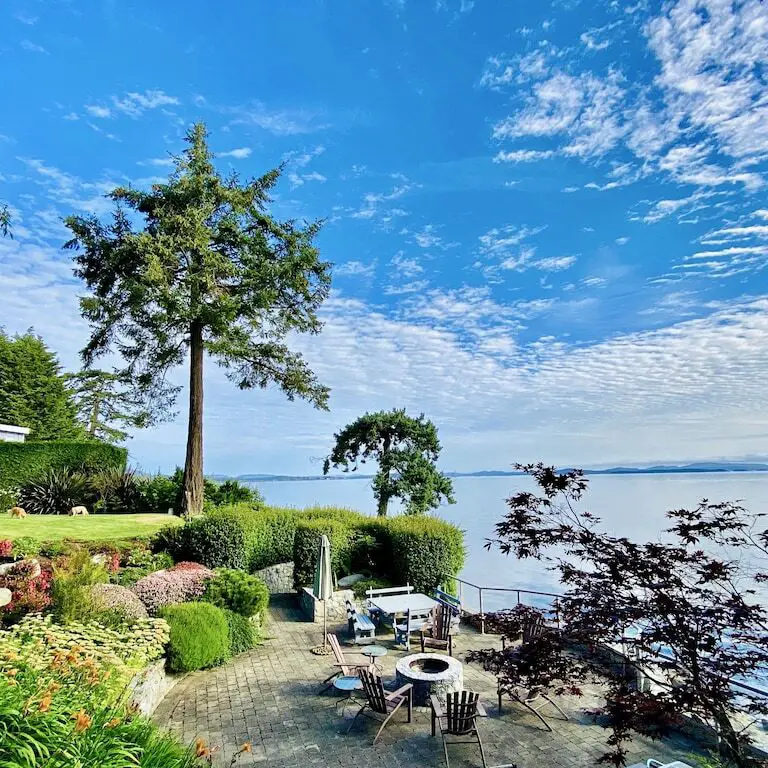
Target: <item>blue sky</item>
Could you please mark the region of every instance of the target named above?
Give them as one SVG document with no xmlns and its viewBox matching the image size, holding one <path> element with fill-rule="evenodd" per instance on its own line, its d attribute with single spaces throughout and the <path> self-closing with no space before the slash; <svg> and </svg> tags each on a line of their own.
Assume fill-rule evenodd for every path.
<svg viewBox="0 0 768 768">
<path fill-rule="evenodd" d="M 207 371 L 206 469 L 211 472 L 317 472 L 335 431 L 365 410 L 399 406 L 427 414 L 441 429 L 444 468 L 474 470 L 534 459 L 579 465 L 767 456 L 768 226 L 768 7 L 757 0 L 486 2 L 482 0 L 407 0 L 252 2 L 225 11 L 208 3 L 6 2 L 0 8 L 0 58 L 5 76 L 0 128 L 0 197 L 13 207 L 15 238 L 0 242 L 0 324 L 13 333 L 34 326 L 72 369 L 88 332 L 77 313 L 78 284 L 71 275 L 61 218 L 71 213 L 107 213 L 104 193 L 119 183 L 145 186 L 164 176 L 189 124 L 206 120 L 219 167 L 250 177 L 285 162 L 274 210 L 280 216 L 328 219 L 319 241 L 323 256 L 337 265 L 320 337 L 295 341 L 332 391 L 330 414 L 284 400 L 276 391 L 237 393 L 211 364 Z M 146 469 L 168 469 L 183 459 L 184 423 L 182 419 L 129 441 L 132 459 Z"/>
</svg>

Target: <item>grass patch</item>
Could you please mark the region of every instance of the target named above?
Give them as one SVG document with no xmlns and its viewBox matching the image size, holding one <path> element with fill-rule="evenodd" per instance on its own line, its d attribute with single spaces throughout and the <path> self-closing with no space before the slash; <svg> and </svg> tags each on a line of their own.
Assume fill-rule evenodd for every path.
<svg viewBox="0 0 768 768">
<path fill-rule="evenodd" d="M 13 539 L 21 537 L 30 537 L 40 541 L 49 541 L 67 538 L 82 541 L 117 539 L 125 539 L 153 534 L 165 525 L 183 522 L 181 518 L 165 514 L 125 514 L 115 515 L 102 514 L 85 517 L 53 516 L 29 516 L 23 519 L 13 519 L 7 516 L 0 518 L 0 539 Z"/>
</svg>

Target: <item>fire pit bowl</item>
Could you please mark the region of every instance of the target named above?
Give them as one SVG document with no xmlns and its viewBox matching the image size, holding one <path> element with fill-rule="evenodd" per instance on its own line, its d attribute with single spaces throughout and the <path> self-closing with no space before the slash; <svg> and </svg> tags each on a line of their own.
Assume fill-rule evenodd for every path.
<svg viewBox="0 0 768 768">
<path fill-rule="evenodd" d="M 431 653 L 418 653 L 403 657 L 396 663 L 396 672 L 397 688 L 410 682 L 413 686 L 413 703 L 417 706 L 428 706 L 430 694 L 442 698 L 448 693 L 461 690 L 463 686 L 463 667 L 461 663 L 452 657 Z"/>
</svg>

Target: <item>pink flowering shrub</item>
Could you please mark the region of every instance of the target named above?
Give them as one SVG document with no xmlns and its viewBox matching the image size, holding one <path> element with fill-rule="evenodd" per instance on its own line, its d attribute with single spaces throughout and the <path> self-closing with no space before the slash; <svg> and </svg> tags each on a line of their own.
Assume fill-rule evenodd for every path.
<svg viewBox="0 0 768 768">
<path fill-rule="evenodd" d="M 185 570 L 201 570 L 199 569 L 207 570 L 204 566 L 198 563 L 193 562 L 189 561 L 182 561 L 173 566 L 172 570 L 176 571 Z"/>
<path fill-rule="evenodd" d="M 11 569 L 0 577 L 0 587 L 9 589 L 12 594 L 11 602 L 0 609 L 0 618 L 4 615 L 7 621 L 12 622 L 17 620 L 26 614 L 42 611 L 50 605 L 51 572 L 47 570 L 40 570 L 36 563 L 28 561 L 23 561 L 13 565 Z"/>
<path fill-rule="evenodd" d="M 215 575 L 212 571 L 200 565 L 192 563 L 183 563 L 170 569 L 154 572 L 136 582 L 133 587 L 133 591 L 146 607 L 150 615 L 155 615 L 160 608 L 169 605 L 192 601 L 202 596 L 205 591 L 207 581 Z"/>
<path fill-rule="evenodd" d="M 5 558 L 10 557 L 12 553 L 13 547 L 12 541 L 9 539 L 2 539 L 0 542 L 0 556 Z"/>
</svg>

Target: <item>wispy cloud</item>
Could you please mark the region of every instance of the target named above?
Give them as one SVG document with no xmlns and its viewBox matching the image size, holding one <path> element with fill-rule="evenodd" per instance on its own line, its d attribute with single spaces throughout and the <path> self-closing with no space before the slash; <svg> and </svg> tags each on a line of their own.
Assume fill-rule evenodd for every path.
<svg viewBox="0 0 768 768">
<path fill-rule="evenodd" d="M 303 108 L 272 108 L 260 101 L 256 101 L 242 106 L 220 108 L 220 111 L 233 115 L 232 125 L 240 125 L 253 126 L 279 136 L 290 136 L 314 133 L 330 128 L 330 124 L 321 112 Z"/>
<path fill-rule="evenodd" d="M 113 108 L 119 112 L 135 118 L 139 117 L 147 111 L 167 106 L 175 106 L 180 104 L 180 100 L 176 97 L 170 95 L 158 89 L 141 92 L 127 92 L 122 97 L 112 97 Z"/>
<path fill-rule="evenodd" d="M 23 39 L 20 44 L 23 49 L 27 51 L 35 53 L 39 53 L 49 55 L 49 51 L 41 45 L 38 44 L 26 39 Z"/>
<path fill-rule="evenodd" d="M 21 23 L 30 26 L 32 26 L 36 24 L 39 18 L 35 16 L 29 16 L 23 13 L 19 12 L 14 14 L 14 18 Z"/>
<path fill-rule="evenodd" d="M 252 149 L 248 147 L 242 147 L 240 148 L 236 148 L 228 151 L 217 153 L 217 156 L 222 158 L 229 157 L 236 159 L 245 159 L 249 157 L 252 153 Z"/>
<path fill-rule="evenodd" d="M 511 151 L 500 151 L 494 156 L 493 161 L 497 163 L 510 163 L 531 162 L 551 158 L 555 153 L 551 150 L 515 150 Z"/>
<path fill-rule="evenodd" d="M 112 110 L 108 107 L 97 105 L 85 105 L 84 109 L 90 116 L 101 119 L 109 119 L 112 115 Z"/>
</svg>

